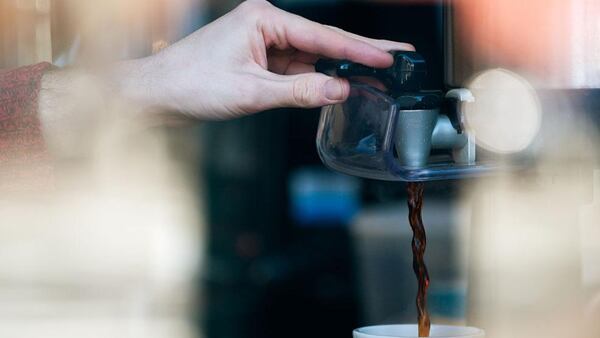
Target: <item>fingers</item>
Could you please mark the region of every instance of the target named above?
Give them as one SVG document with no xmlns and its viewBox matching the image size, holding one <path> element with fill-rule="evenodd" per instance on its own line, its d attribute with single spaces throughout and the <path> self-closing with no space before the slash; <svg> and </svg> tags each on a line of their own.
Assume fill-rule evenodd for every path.
<svg viewBox="0 0 600 338">
<path fill-rule="evenodd" d="M 382 68 L 391 66 L 393 60 L 391 55 L 384 50 L 374 45 L 339 32 L 317 23 L 283 11 L 279 10 L 280 15 L 270 18 L 263 23 L 263 33 L 268 46 L 275 46 L 282 49 L 292 47 L 307 53 L 338 59 L 346 59 L 369 66 Z"/>
<path fill-rule="evenodd" d="M 282 76 L 274 74 L 271 78 L 265 85 L 267 91 L 272 94 L 263 98 L 267 101 L 261 105 L 270 108 L 287 107 L 313 108 L 342 102 L 346 100 L 349 94 L 350 88 L 349 84 L 346 80 L 334 78 L 322 74 L 314 73 L 306 73 L 306 74 Z"/>
<path fill-rule="evenodd" d="M 282 57 L 272 57 L 268 68 L 280 74 L 294 74 L 298 71 L 288 72 L 284 69 L 288 65 L 289 60 L 309 64 L 315 63 L 318 57 L 325 57 L 337 59 L 346 59 L 373 67 L 382 68 L 389 67 L 394 59 L 386 52 L 394 50 L 407 50 L 412 51 L 416 50 L 411 44 L 386 40 L 373 39 L 357 35 L 332 26 L 326 26 L 286 12 L 270 6 L 268 11 L 275 11 L 277 15 L 268 15 L 268 20 L 259 20 L 264 40 L 268 48 L 273 46 L 280 50 L 294 49 L 295 53 L 287 53 L 286 57 L 292 55 L 296 58 Z"/>
<path fill-rule="evenodd" d="M 387 40 L 375 39 L 369 38 L 352 33 L 348 32 L 337 27 L 331 26 L 325 26 L 328 28 L 337 32 L 341 34 L 370 44 L 378 48 L 388 51 L 400 50 L 411 51 L 415 51 L 416 49 L 412 44 Z"/>
</svg>

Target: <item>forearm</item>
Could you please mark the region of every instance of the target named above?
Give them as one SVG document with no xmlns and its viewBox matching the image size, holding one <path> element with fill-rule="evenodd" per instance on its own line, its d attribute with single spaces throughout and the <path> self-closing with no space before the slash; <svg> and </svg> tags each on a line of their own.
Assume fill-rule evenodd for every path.
<svg viewBox="0 0 600 338">
<path fill-rule="evenodd" d="M 88 151 L 87 146 L 95 132 L 107 124 L 117 122 L 130 123 L 137 128 L 155 124 L 163 110 L 162 97 L 156 93 L 154 80 L 149 76 L 150 71 L 149 58 L 124 61 L 101 67 L 60 69 L 45 73 L 42 79 L 39 100 L 39 113 L 43 132 L 51 150 L 67 156 Z"/>
</svg>

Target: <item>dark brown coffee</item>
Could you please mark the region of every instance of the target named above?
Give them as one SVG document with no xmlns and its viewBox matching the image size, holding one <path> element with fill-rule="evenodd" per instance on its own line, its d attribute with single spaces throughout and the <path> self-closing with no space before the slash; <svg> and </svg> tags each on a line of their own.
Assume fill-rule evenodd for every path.
<svg viewBox="0 0 600 338">
<path fill-rule="evenodd" d="M 429 337 L 430 329 L 430 320 L 427 308 L 427 291 L 429 284 L 429 277 L 426 265 L 425 266 L 424 255 L 426 247 L 426 235 L 424 226 L 421 215 L 423 203 L 423 196 L 424 184 L 417 182 L 410 182 L 407 187 L 408 193 L 409 220 L 413 233 L 412 245 L 413 257 L 413 269 L 418 280 L 418 289 L 416 301 L 418 316 L 418 329 L 419 337 Z"/>
</svg>

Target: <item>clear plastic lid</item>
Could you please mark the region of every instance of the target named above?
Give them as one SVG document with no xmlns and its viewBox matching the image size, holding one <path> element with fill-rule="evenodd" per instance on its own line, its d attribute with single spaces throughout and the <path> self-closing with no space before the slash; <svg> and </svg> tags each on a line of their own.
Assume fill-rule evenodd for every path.
<svg viewBox="0 0 600 338">
<path fill-rule="evenodd" d="M 423 141 L 422 136 L 408 134 L 419 128 L 417 120 L 408 124 L 404 121 L 401 128 L 397 127 L 400 114 L 411 114 L 422 119 L 424 113 L 437 115 L 439 112 L 435 110 L 400 110 L 397 101 L 374 87 L 364 84 L 352 83 L 349 97 L 346 102 L 326 107 L 322 110 L 317 139 L 318 152 L 322 160 L 329 168 L 350 175 L 373 179 L 396 181 L 423 181 L 460 178 L 485 175 L 498 168 L 489 162 L 475 162 L 471 164 L 457 164 L 446 154 L 427 151 L 426 164 L 419 166 L 408 166 L 404 158 L 405 152 L 399 157 L 396 147 L 403 146 L 412 149 L 416 146 L 409 142 Z M 403 120 L 408 115 L 402 115 Z"/>
</svg>

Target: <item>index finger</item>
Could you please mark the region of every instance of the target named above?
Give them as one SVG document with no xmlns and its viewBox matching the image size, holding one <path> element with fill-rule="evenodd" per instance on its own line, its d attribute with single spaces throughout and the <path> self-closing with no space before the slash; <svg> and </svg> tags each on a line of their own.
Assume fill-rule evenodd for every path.
<svg viewBox="0 0 600 338">
<path fill-rule="evenodd" d="M 362 36 L 346 31 L 334 26 L 327 25 L 328 28 L 340 33 L 340 34 L 354 38 L 354 39 L 363 41 L 384 50 L 389 51 L 399 50 L 406 51 L 416 51 L 415 47 L 409 43 L 401 42 L 379 39 L 374 39 Z"/>
<path fill-rule="evenodd" d="M 389 67 L 393 62 L 393 58 L 387 51 L 365 41 L 360 40 L 334 30 L 328 27 L 293 14 L 278 9 L 280 15 L 275 19 L 266 24 L 271 26 L 271 33 L 275 34 L 274 45 L 280 45 L 285 48 L 291 46 L 301 51 L 336 59 L 345 59 L 372 67 L 381 68 Z M 266 40 L 269 41 L 269 35 Z"/>
</svg>

